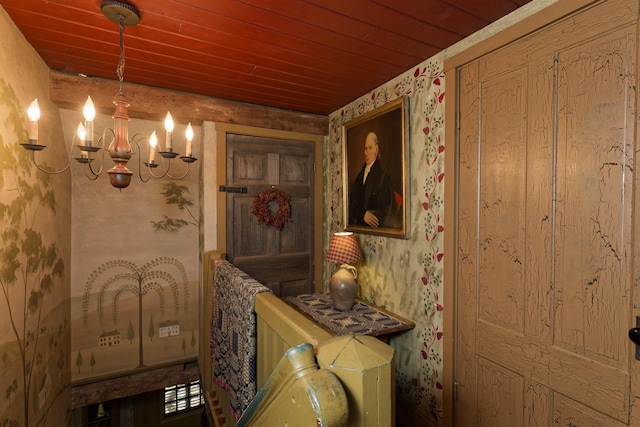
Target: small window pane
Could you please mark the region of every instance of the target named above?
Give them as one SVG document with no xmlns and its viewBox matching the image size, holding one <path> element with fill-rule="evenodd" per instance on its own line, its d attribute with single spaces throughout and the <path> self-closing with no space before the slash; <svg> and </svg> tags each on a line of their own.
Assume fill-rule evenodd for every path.
<svg viewBox="0 0 640 427">
<path fill-rule="evenodd" d="M 184 412 L 193 409 L 200 407 L 204 405 L 204 396 L 203 396 L 199 380 L 197 380 L 186 384 L 179 384 L 165 388 L 165 393 L 164 397 L 165 403 L 164 415 L 171 415 Z"/>
<path fill-rule="evenodd" d="M 175 402 L 169 402 L 169 403 L 165 405 L 165 414 L 169 414 L 175 412 L 176 410 L 176 406 Z"/>
</svg>

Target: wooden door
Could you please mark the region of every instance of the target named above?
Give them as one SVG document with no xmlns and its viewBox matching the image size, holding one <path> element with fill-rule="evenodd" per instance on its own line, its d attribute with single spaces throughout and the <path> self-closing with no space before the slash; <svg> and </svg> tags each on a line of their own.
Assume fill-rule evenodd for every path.
<svg viewBox="0 0 640 427">
<path fill-rule="evenodd" d="M 607 426 L 640 425 L 630 416 L 638 372 L 627 330 L 635 325 L 633 309 L 634 260 L 632 223 L 636 112 L 637 2 L 623 0 L 604 3 L 481 58 L 459 69 L 459 126 L 457 276 L 457 317 L 455 375 L 457 394 L 454 412 L 456 426 Z"/>
<path fill-rule="evenodd" d="M 313 292 L 314 265 L 313 261 L 314 211 L 313 189 L 314 179 L 314 146 L 312 142 L 295 141 L 245 135 L 227 134 L 227 187 L 242 189 L 247 192 L 227 192 L 227 254 L 230 262 L 273 290 L 277 296 L 287 296 Z M 264 190 L 274 188 L 290 195 L 291 219 L 281 231 L 258 222 L 252 211 L 255 197 Z M 278 203 L 273 200 L 270 204 L 271 213 L 275 214 L 278 210 Z"/>
</svg>

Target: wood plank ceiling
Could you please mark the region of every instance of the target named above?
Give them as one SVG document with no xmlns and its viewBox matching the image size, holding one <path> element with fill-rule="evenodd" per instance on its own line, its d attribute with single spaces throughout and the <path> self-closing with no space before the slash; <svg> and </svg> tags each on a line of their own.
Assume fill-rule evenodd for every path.
<svg viewBox="0 0 640 427">
<path fill-rule="evenodd" d="M 230 100 L 316 114 L 327 115 L 530 1 L 525 0 L 130 0 L 141 13 L 139 25 L 126 27 L 124 34 L 126 59 L 123 81 L 130 82 Z M 119 57 L 119 27 L 101 13 L 101 0 L 0 0 L 0 4 L 49 67 L 62 72 L 113 79 L 117 79 L 116 69 Z"/>
</svg>

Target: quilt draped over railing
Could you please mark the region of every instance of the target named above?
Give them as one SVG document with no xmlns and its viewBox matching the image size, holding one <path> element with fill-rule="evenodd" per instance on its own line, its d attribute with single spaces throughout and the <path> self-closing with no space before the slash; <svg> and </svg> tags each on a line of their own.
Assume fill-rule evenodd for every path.
<svg viewBox="0 0 640 427">
<path fill-rule="evenodd" d="M 229 391 L 229 404 L 231 412 L 236 419 L 240 417 L 257 392 L 256 366 L 257 358 L 257 345 L 256 315 L 254 309 L 255 295 L 272 291 L 241 270 L 227 261 L 223 260 L 215 263 L 212 287 L 212 309 L 210 346 L 213 369 L 213 380 L 221 387 Z"/>
</svg>

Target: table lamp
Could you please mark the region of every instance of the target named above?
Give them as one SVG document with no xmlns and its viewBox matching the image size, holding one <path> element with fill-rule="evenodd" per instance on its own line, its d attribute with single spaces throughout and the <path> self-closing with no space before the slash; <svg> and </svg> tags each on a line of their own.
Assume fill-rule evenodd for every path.
<svg viewBox="0 0 640 427">
<path fill-rule="evenodd" d="M 352 232 L 337 232 L 334 233 L 327 252 L 326 259 L 327 262 L 341 264 L 339 269 L 332 276 L 330 282 L 330 293 L 335 306 L 337 309 L 342 311 L 352 309 L 358 289 L 357 276 L 357 270 L 350 263 L 358 262 L 362 260 L 362 255 L 360 251 L 356 240 Z"/>
</svg>

